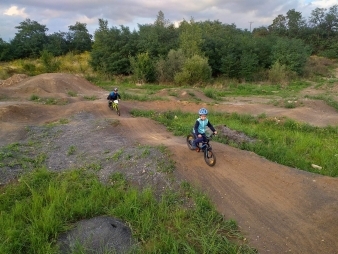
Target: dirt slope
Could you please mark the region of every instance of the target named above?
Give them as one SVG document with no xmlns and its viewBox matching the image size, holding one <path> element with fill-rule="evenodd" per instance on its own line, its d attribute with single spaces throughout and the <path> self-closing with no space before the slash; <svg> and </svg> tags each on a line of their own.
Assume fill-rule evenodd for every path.
<svg viewBox="0 0 338 254">
<path fill-rule="evenodd" d="M 128 113 L 131 108 L 151 108 L 156 110 L 178 109 L 194 111 L 203 106 L 181 101 L 159 102 L 133 102 L 121 101 L 121 118 L 114 114 L 108 108 L 106 102 L 106 93 L 81 78 L 64 74 L 46 74 L 41 77 L 37 76 L 33 83 L 31 78 L 12 85 L 0 88 L 0 94 L 6 94 L 9 99 L 0 103 L 0 145 L 20 140 L 25 137 L 25 126 L 42 124 L 69 117 L 78 112 L 90 112 L 98 118 L 118 118 L 120 123 L 115 130 L 128 139 L 145 144 L 156 145 L 163 144 L 171 150 L 177 166 L 176 176 L 181 179 L 185 179 L 209 194 L 219 211 L 227 218 L 236 219 L 250 246 L 257 247 L 260 253 L 338 253 L 338 243 L 336 239 L 338 231 L 338 179 L 320 176 L 273 163 L 253 153 L 236 149 L 222 144 L 212 143 L 217 157 L 217 164 L 211 168 L 204 163 L 202 154 L 187 150 L 184 138 L 175 137 L 161 125 L 145 118 L 132 118 Z M 266 105 L 253 101 L 242 103 L 211 106 L 212 110 L 257 114 L 263 113 L 275 117 L 287 116 L 300 121 L 305 121 L 318 126 L 338 124 L 338 117 L 336 112 L 326 105 L 310 103 L 304 107 L 292 109 L 284 109 Z M 27 100 L 31 95 L 33 90 L 37 95 L 65 98 L 70 100 L 67 105 L 43 105 L 34 103 Z M 71 83 L 71 90 L 81 95 L 70 99 L 67 92 Z M 101 99 L 94 101 L 85 101 L 82 95 L 94 96 Z"/>
</svg>

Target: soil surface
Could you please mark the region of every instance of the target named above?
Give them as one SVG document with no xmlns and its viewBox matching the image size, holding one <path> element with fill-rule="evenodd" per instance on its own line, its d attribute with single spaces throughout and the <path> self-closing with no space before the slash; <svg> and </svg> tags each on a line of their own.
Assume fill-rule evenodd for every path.
<svg viewBox="0 0 338 254">
<path fill-rule="evenodd" d="M 151 184 L 157 186 L 158 190 L 172 184 L 167 175 L 156 171 L 156 165 L 143 158 L 141 148 L 165 145 L 169 149 L 176 164 L 175 175 L 176 182 L 186 180 L 207 193 L 215 204 L 219 212 L 227 218 L 236 220 L 249 245 L 256 248 L 261 253 L 338 253 L 338 179 L 319 175 L 284 166 L 267 160 L 251 152 L 240 150 L 226 145 L 213 142 L 214 151 L 218 160 L 214 167 L 209 167 L 204 163 L 202 154 L 188 150 L 184 137 L 173 136 L 165 127 L 149 119 L 131 117 L 130 110 L 134 108 L 160 110 L 158 111 L 180 109 L 184 111 L 195 112 L 203 105 L 215 111 L 246 113 L 254 115 L 264 114 L 277 120 L 282 117 L 287 117 L 316 126 L 338 125 L 338 113 L 322 101 L 304 100 L 302 106 L 290 109 L 277 107 L 266 103 L 264 98 L 255 97 L 235 98 L 224 103 L 211 106 L 203 103 L 195 103 L 184 100 L 188 91 L 166 101 L 144 102 L 120 101 L 121 116 L 118 116 L 107 107 L 107 92 L 95 86 L 83 78 L 68 74 L 45 74 L 34 77 L 23 77 L 13 81 L 0 83 L 0 147 L 15 142 L 27 142 L 27 138 L 44 140 L 37 152 L 43 151 L 48 154 L 47 164 L 50 170 L 61 170 L 78 166 L 80 162 L 85 166 L 96 161 L 102 178 L 105 181 L 112 170 L 123 170 L 137 185 Z M 20 168 L 10 170 L 1 169 L 1 183 L 4 184 L 14 178 L 20 173 Z M 56 106 L 28 100 L 33 94 L 41 98 L 57 98 Z M 110 160 L 120 148 L 124 150 L 124 156 L 129 156 L 130 162 L 126 163 L 118 160 Z M 50 128 L 46 124 L 58 123 L 61 119 L 68 119 L 69 123 Z M 69 149 L 72 145 L 76 148 L 75 155 L 69 156 Z M 150 148 L 157 158 L 162 155 L 156 149 Z M 203 102 L 208 103 L 208 99 L 199 94 Z M 93 96 L 98 99 L 92 100 L 85 99 Z M 309 94 L 316 90 L 307 89 Z M 139 156 L 134 155 L 139 151 Z"/>
</svg>

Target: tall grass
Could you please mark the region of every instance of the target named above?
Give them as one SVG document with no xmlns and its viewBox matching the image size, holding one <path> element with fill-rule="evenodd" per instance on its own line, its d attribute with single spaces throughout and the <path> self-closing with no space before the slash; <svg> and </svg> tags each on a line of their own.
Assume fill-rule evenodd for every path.
<svg viewBox="0 0 338 254">
<path fill-rule="evenodd" d="M 89 79 L 95 76 L 99 75 L 93 71 L 89 64 L 89 60 L 90 56 L 89 52 L 85 52 L 81 54 L 75 54 L 71 52 L 64 56 L 57 57 L 53 57 L 49 52 L 43 51 L 41 57 L 37 59 L 20 59 L 12 61 L 7 63 L 3 63 L 0 67 L 0 79 L 4 79 L 8 78 L 14 74 L 26 74 L 30 76 L 34 76 L 48 72 L 57 72 L 66 73 L 81 74 Z"/>
<path fill-rule="evenodd" d="M 184 182 L 179 190 L 167 191 L 160 199 L 156 198 L 152 189 L 146 188 L 141 191 L 129 186 L 128 182 L 122 174 L 118 173 L 111 175 L 109 185 L 103 185 L 94 174 L 81 170 L 75 170 L 58 173 L 49 172 L 44 167 L 24 175 L 16 182 L 1 188 L 2 194 L 0 198 L 0 253 L 6 254 L 17 253 L 59 253 L 56 243 L 59 235 L 70 228 L 73 223 L 79 220 L 100 215 L 108 215 L 116 217 L 128 223 L 131 227 L 134 237 L 138 243 L 133 253 L 247 253 L 254 253 L 253 249 L 244 244 L 235 243 L 228 239 L 241 239 L 238 233 L 236 224 L 233 220 L 227 221 L 218 214 L 208 198 L 192 188 Z"/>
<path fill-rule="evenodd" d="M 206 96 L 215 99 L 219 99 L 220 97 L 235 96 L 272 96 L 287 97 L 294 96 L 298 92 L 311 85 L 311 84 L 305 81 L 294 81 L 283 87 L 281 84 L 258 84 L 240 83 L 242 84 L 235 83 L 231 83 L 225 86 L 222 86 L 222 89 L 209 87 L 205 88 L 204 92 Z"/>
<path fill-rule="evenodd" d="M 244 133 L 248 136 L 257 140 L 256 142 L 244 143 L 239 144 L 227 142 L 221 134 L 218 141 L 223 142 L 236 147 L 254 152 L 270 160 L 284 165 L 301 169 L 307 171 L 329 176 L 338 176 L 338 155 L 337 151 L 338 143 L 338 127 L 334 127 L 330 126 L 322 128 L 296 122 L 286 118 L 269 118 L 265 116 L 255 117 L 248 115 L 232 114 L 211 112 L 209 118 L 214 126 L 218 126 L 226 125 L 230 128 Z M 157 113 L 153 111 L 133 110 L 131 113 L 136 116 L 141 116 L 148 117 L 160 122 L 166 126 L 168 130 L 172 131 L 174 135 L 183 136 L 187 135 L 191 130 L 196 119 L 196 115 L 191 113 L 184 113 L 180 111 L 170 111 L 162 113 Z M 322 166 L 321 170 L 312 167 L 312 164 Z"/>
</svg>

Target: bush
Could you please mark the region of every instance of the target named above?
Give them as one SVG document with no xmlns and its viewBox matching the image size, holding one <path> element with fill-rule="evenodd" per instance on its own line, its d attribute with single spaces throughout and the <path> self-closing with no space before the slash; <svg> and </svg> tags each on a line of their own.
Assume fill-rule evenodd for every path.
<svg viewBox="0 0 338 254">
<path fill-rule="evenodd" d="M 176 74 L 174 78 L 175 82 L 176 83 L 180 85 L 187 84 L 191 85 L 198 84 L 204 82 L 209 81 L 211 77 L 211 68 L 208 64 L 208 60 L 207 59 L 197 55 L 194 55 L 194 56 L 186 60 L 183 66 L 182 71 Z"/>
<path fill-rule="evenodd" d="M 133 77 L 136 82 L 141 83 L 151 82 L 155 81 L 155 68 L 153 64 L 152 59 L 150 58 L 148 53 L 141 53 L 134 57 L 130 57 L 131 69 L 132 69 Z"/>
<path fill-rule="evenodd" d="M 165 60 L 163 59 L 159 60 L 156 64 L 156 70 L 157 78 L 159 82 L 173 82 L 174 80 L 175 75 L 182 70 L 184 63 L 186 59 L 181 49 L 177 50 L 170 50 Z"/>
<path fill-rule="evenodd" d="M 329 48 L 330 49 L 325 50 L 319 53 L 321 54 L 318 55 L 331 59 L 338 59 L 338 42 L 332 44 L 331 45 Z"/>
<path fill-rule="evenodd" d="M 281 65 L 279 61 L 276 61 L 272 66 L 268 72 L 269 82 L 273 83 L 274 84 L 286 84 L 288 81 L 287 69 L 285 65 Z"/>
<path fill-rule="evenodd" d="M 303 41 L 296 39 L 288 39 L 280 38 L 277 42 L 272 51 L 272 62 L 275 63 L 278 61 L 281 65 L 285 65 L 287 69 L 298 74 L 303 74 L 304 68 L 308 58 L 311 54 L 309 47 L 305 45 Z"/>
<path fill-rule="evenodd" d="M 41 52 L 41 56 L 40 58 L 42 62 L 42 64 L 45 70 L 45 72 L 50 73 L 55 72 L 58 70 L 59 70 L 61 63 L 55 58 L 54 58 L 53 54 L 47 51 L 48 50 L 44 50 Z"/>
<path fill-rule="evenodd" d="M 328 68 L 334 64 L 333 60 L 331 60 L 327 58 L 315 56 L 310 56 L 304 68 L 304 76 L 307 77 L 312 77 L 318 75 L 324 77 L 325 77 L 329 76 L 330 72 L 330 68 Z"/>
</svg>

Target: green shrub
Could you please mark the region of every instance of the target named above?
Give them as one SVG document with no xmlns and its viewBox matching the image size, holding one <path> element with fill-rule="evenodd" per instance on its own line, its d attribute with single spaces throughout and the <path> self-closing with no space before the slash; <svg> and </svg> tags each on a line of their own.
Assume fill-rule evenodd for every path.
<svg viewBox="0 0 338 254">
<path fill-rule="evenodd" d="M 35 75 L 36 71 L 37 68 L 36 68 L 35 64 L 28 62 L 24 62 L 26 63 L 23 63 L 22 67 L 27 75 L 31 75 L 29 76 Z"/>
<path fill-rule="evenodd" d="M 41 52 L 41 56 L 40 59 L 44 68 L 47 73 L 55 72 L 58 70 L 59 70 L 61 63 L 55 58 L 54 58 L 53 54 L 47 51 L 48 50 L 44 50 Z"/>
<path fill-rule="evenodd" d="M 133 77 L 136 82 L 141 83 L 151 82 L 155 81 L 155 68 L 153 64 L 153 62 L 148 53 L 141 53 L 134 57 L 130 57 L 131 69 L 132 69 Z"/>
<path fill-rule="evenodd" d="M 170 50 L 166 59 L 160 59 L 156 64 L 156 70 L 157 78 L 159 82 L 173 82 L 174 80 L 174 76 L 180 71 L 181 71 L 184 64 L 186 58 L 185 57 L 182 50 L 178 49 L 180 50 L 174 51 L 176 50 Z"/>
<path fill-rule="evenodd" d="M 211 68 L 208 63 L 208 60 L 198 55 L 194 55 L 194 56 L 186 60 L 186 61 L 183 66 L 182 71 L 176 74 L 174 78 L 175 82 L 176 83 L 180 85 L 186 84 L 190 85 L 199 84 L 210 80 L 211 76 Z"/>
<path fill-rule="evenodd" d="M 274 84 L 287 84 L 289 80 L 288 79 L 288 71 L 285 65 L 280 64 L 280 62 L 278 61 L 276 61 L 268 72 L 269 82 L 273 83 Z"/>
<path fill-rule="evenodd" d="M 334 42 L 336 43 L 332 43 L 329 48 L 319 53 L 319 55 L 330 59 L 338 59 L 338 42 Z"/>
<path fill-rule="evenodd" d="M 274 63 L 278 61 L 281 65 L 285 65 L 287 69 L 297 73 L 298 74 L 303 74 L 305 65 L 308 58 L 311 54 L 309 47 L 305 45 L 303 41 L 296 39 L 287 39 L 281 38 L 277 40 L 277 41 L 272 50 L 272 62 Z"/>
</svg>

